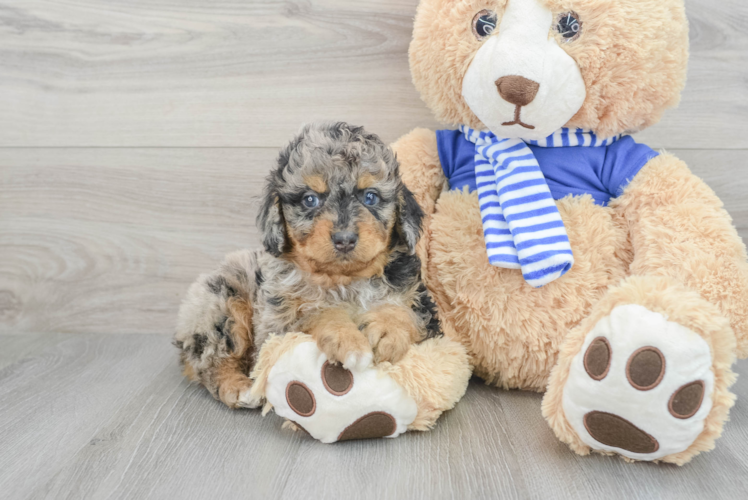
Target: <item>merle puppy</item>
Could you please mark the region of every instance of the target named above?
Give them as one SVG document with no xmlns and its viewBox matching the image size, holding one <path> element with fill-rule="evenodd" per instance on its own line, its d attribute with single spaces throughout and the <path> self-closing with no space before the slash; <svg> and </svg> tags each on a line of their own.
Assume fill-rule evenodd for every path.
<svg viewBox="0 0 748 500">
<path fill-rule="evenodd" d="M 403 357 L 411 344 L 441 334 L 434 304 L 421 279 L 421 263 L 414 250 L 421 232 L 422 211 L 411 193 L 401 181 L 396 156 L 377 136 L 345 123 L 310 124 L 283 149 L 268 180 L 257 223 L 262 232 L 264 251 L 241 251 L 230 254 L 218 270 L 200 277 L 190 288 L 180 310 L 175 339 L 187 377 L 203 384 L 213 395 L 230 407 L 249 406 L 250 372 L 264 341 L 272 334 L 300 331 L 311 335 L 328 358 L 348 368 L 368 366 L 373 361 L 395 363 Z"/>
</svg>

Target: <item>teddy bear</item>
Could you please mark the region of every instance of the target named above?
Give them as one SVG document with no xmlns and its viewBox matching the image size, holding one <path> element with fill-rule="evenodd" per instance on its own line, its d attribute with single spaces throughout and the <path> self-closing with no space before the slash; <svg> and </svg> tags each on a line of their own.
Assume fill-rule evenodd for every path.
<svg viewBox="0 0 748 500">
<path fill-rule="evenodd" d="M 683 0 L 420 0 L 409 52 L 412 79 L 424 102 L 449 129 L 434 131 L 417 128 L 394 143 L 404 180 L 426 214 L 424 235 L 418 246 L 424 279 L 436 302 L 445 331 L 467 348 L 476 374 L 495 387 L 543 392 L 542 413 L 557 437 L 581 456 L 593 452 L 636 460 L 684 464 L 700 452 L 713 449 L 736 397 L 728 390 L 736 378 L 730 367 L 737 357 L 748 357 L 748 267 L 744 244 L 715 193 L 676 157 L 635 142 L 630 134 L 655 124 L 666 109 L 676 106 L 685 83 L 688 54 L 688 26 Z"/>
</svg>

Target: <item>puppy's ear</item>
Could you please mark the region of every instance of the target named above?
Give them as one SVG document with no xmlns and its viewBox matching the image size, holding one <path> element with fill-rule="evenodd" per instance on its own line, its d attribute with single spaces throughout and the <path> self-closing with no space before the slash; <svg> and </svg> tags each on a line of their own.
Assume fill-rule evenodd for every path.
<svg viewBox="0 0 748 500">
<path fill-rule="evenodd" d="M 416 246 L 421 235 L 423 212 L 411 191 L 406 186 L 402 185 L 398 197 L 398 204 L 396 230 L 401 238 L 407 246 L 410 254 L 414 254 Z"/>
<path fill-rule="evenodd" d="M 288 237 L 282 210 L 280 196 L 276 190 L 271 188 L 266 191 L 263 203 L 257 217 L 257 226 L 262 231 L 263 245 L 265 250 L 273 256 L 278 257 L 283 253 L 287 246 L 288 242 Z"/>
</svg>

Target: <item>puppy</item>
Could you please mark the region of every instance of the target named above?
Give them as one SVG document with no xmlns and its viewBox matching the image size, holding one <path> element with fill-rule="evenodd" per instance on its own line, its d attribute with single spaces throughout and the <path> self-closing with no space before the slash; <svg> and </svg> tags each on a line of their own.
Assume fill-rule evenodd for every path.
<svg viewBox="0 0 748 500">
<path fill-rule="evenodd" d="M 374 361 L 395 363 L 405 355 L 411 344 L 442 334 L 434 302 L 421 279 L 421 262 L 415 254 L 423 214 L 412 194 L 401 181 L 396 156 L 377 136 L 345 123 L 310 124 L 283 149 L 268 180 L 257 224 L 262 233 L 264 251 L 241 251 L 228 255 L 218 271 L 202 276 L 191 286 L 181 307 L 175 339 L 186 376 L 201 383 L 217 398 L 230 407 L 251 406 L 249 374 L 268 335 L 299 331 L 311 335 L 328 358 L 348 368 L 364 368 Z"/>
</svg>

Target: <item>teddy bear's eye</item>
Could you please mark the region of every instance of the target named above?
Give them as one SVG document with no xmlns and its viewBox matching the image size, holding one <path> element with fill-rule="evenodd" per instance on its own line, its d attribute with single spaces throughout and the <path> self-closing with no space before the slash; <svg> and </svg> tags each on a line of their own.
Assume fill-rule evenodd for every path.
<svg viewBox="0 0 748 500">
<path fill-rule="evenodd" d="M 560 35 L 564 38 L 564 41 L 571 41 L 575 40 L 581 35 L 582 23 L 576 13 L 572 11 L 558 15 L 556 29 Z"/>
<path fill-rule="evenodd" d="M 485 9 L 477 13 L 474 17 L 472 23 L 472 31 L 478 40 L 482 40 L 491 35 L 494 31 L 496 29 L 497 19 L 496 13 L 492 11 Z"/>
</svg>

